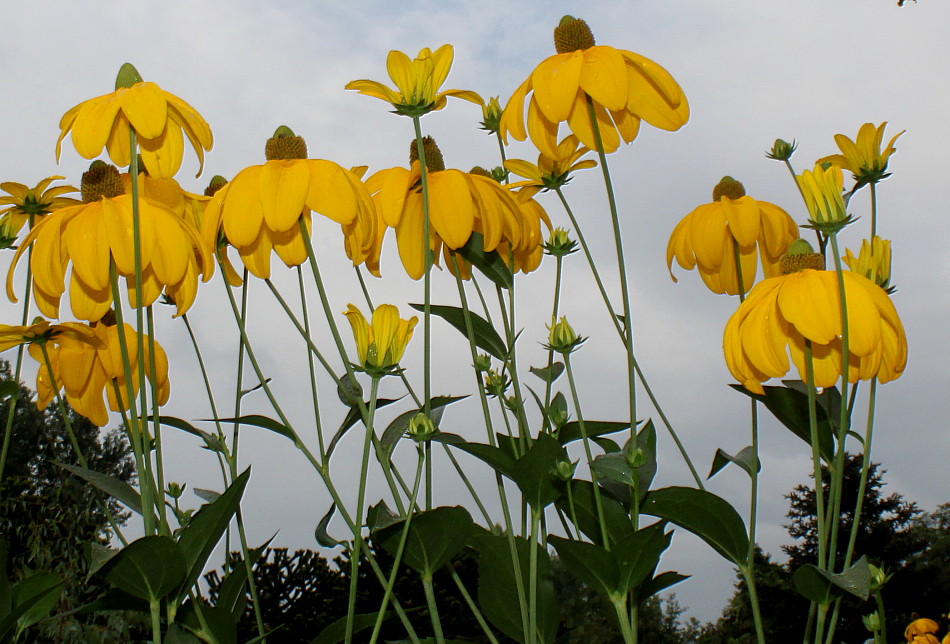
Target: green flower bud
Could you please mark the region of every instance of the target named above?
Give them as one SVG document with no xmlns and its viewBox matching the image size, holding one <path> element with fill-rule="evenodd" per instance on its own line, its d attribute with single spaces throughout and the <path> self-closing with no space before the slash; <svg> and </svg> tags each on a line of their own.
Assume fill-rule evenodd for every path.
<svg viewBox="0 0 950 644">
<path fill-rule="evenodd" d="M 562 481 L 570 481 L 574 476 L 578 464 L 578 460 L 573 462 L 566 460 L 560 460 L 556 465 L 553 471 L 553 474 Z"/>
<path fill-rule="evenodd" d="M 545 252 L 552 256 L 558 257 L 568 255 L 576 251 L 577 242 L 570 239 L 568 230 L 561 228 L 554 228 L 551 232 L 547 241 L 544 245 Z"/>
<path fill-rule="evenodd" d="M 565 355 L 574 351 L 574 350 L 587 339 L 579 337 L 567 321 L 566 317 L 562 316 L 559 321 L 552 321 L 552 325 L 548 326 L 549 332 L 549 338 L 546 348 Z"/>
<path fill-rule="evenodd" d="M 767 158 L 782 161 L 786 161 L 790 159 L 797 147 L 797 143 L 793 140 L 791 144 L 781 139 L 776 139 L 770 151 L 766 153 Z"/>
<path fill-rule="evenodd" d="M 409 422 L 407 434 L 411 439 L 417 442 L 424 442 L 433 436 L 438 430 L 431 418 L 422 412 L 418 412 Z"/>
</svg>

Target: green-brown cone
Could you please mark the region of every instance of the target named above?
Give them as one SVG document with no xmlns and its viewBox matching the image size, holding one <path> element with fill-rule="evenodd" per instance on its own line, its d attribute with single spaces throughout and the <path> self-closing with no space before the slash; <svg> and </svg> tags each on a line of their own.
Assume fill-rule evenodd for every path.
<svg viewBox="0 0 950 644">
<path fill-rule="evenodd" d="M 275 132 L 272 138 L 268 139 L 265 146 L 265 156 L 267 160 L 303 159 L 307 159 L 307 147 L 303 138 L 295 135 L 289 127 L 281 125 Z"/>
<path fill-rule="evenodd" d="M 718 202 L 724 196 L 729 197 L 732 201 L 747 195 L 742 183 L 729 176 L 724 176 L 714 188 L 712 194 L 713 198 L 713 202 Z"/>
<path fill-rule="evenodd" d="M 445 170 L 445 166 L 444 159 L 440 150 L 434 139 L 430 135 L 423 137 L 423 148 L 425 156 L 426 165 L 428 172 L 436 172 Z M 419 160 L 418 150 L 416 141 L 414 139 L 410 145 L 410 165 Z"/>
<path fill-rule="evenodd" d="M 790 246 L 787 252 L 780 260 L 780 268 L 783 275 L 788 275 L 805 269 L 824 270 L 824 257 L 819 253 L 815 253 L 810 244 L 805 239 L 797 239 Z"/>
<path fill-rule="evenodd" d="M 120 173 L 116 167 L 100 160 L 96 160 L 91 163 L 89 170 L 82 174 L 81 187 L 81 195 L 83 203 L 90 203 L 105 198 L 113 198 L 125 193 Z"/>
<path fill-rule="evenodd" d="M 204 192 L 204 196 L 211 197 L 228 183 L 226 179 L 220 175 L 215 175 L 210 181 Z"/>
<path fill-rule="evenodd" d="M 115 89 L 129 88 L 138 83 L 144 82 L 143 79 L 135 67 L 130 63 L 126 62 L 121 67 L 117 75 L 115 83 Z"/>
<path fill-rule="evenodd" d="M 591 30 L 585 21 L 571 16 L 564 16 L 554 31 L 554 41 L 556 52 L 560 54 L 587 49 L 595 45 L 595 40 Z"/>
<path fill-rule="evenodd" d="M 469 172 L 469 174 L 482 176 L 492 178 L 492 173 L 486 169 L 480 166 L 474 166 Z"/>
</svg>

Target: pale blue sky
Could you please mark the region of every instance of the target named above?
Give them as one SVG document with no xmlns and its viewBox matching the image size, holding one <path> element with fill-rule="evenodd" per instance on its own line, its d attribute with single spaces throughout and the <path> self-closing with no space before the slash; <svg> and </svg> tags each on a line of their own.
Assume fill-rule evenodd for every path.
<svg viewBox="0 0 950 644">
<path fill-rule="evenodd" d="M 117 69 L 125 60 L 135 63 L 143 76 L 190 102 L 211 123 L 216 142 L 199 181 L 190 155 L 179 178 L 185 188 L 199 192 L 213 174 L 229 176 L 262 160 L 263 141 L 282 123 L 306 138 L 312 156 L 378 169 L 405 164 L 412 125 L 388 112 L 385 103 L 342 90 L 347 81 L 358 78 L 385 80 L 385 54 L 394 47 L 414 55 L 421 46 L 455 45 L 456 61 L 446 86 L 507 97 L 539 61 L 552 53 L 551 28 L 566 12 L 587 19 L 600 43 L 636 51 L 667 67 L 691 101 L 692 120 L 677 134 L 644 127 L 639 139 L 609 158 L 624 217 L 640 360 L 670 417 L 704 472 L 718 446 L 734 453 L 748 443 L 745 399 L 727 388 L 730 379 L 721 357 L 721 330 L 737 301 L 706 292 L 697 275 L 680 271 L 675 285 L 666 272 L 664 252 L 669 233 L 682 216 L 709 199 L 712 187 L 726 173 L 744 182 L 750 195 L 782 206 L 801 224 L 805 210 L 784 167 L 763 157 L 775 137 L 798 140 L 797 169 L 836 151 L 832 137 L 840 132 L 853 137 L 862 123 L 888 121 L 888 137 L 906 128 L 881 191 L 880 233 L 893 240 L 895 301 L 910 340 L 910 360 L 905 377 L 881 388 L 874 456 L 887 469 L 890 488 L 930 509 L 947 499 L 948 344 L 943 329 L 950 310 L 947 217 L 944 195 L 950 60 L 944 32 L 950 21 L 950 4 L 932 0 L 898 9 L 892 0 L 800 0 L 789 2 L 683 0 L 587 3 L 545 2 L 348 3 L 206 1 L 63 3 L 4 3 L 5 36 L 0 41 L 4 100 L 0 105 L 0 179 L 32 184 L 51 174 L 63 174 L 76 184 L 86 164 L 67 143 L 58 167 L 53 154 L 61 113 L 82 100 L 111 91 Z M 252 543 L 260 543 L 280 529 L 275 545 L 312 547 L 312 531 L 329 499 L 301 456 L 277 437 L 244 433 L 242 460 L 255 466 L 247 498 Z M 625 407 L 620 346 L 608 325 L 581 257 L 570 257 L 563 310 L 589 341 L 575 358 L 591 417 L 621 418 Z M 763 474 L 759 541 L 776 557 L 785 538 L 783 494 L 806 477 L 809 467 L 805 446 L 768 422 L 762 437 Z M 662 566 L 694 576 L 674 590 L 695 616 L 705 620 L 717 617 L 734 581 L 727 563 L 680 530 Z M 451 101 L 447 110 L 427 116 L 423 125 L 439 140 L 449 167 L 497 165 L 496 143 L 477 129 L 478 107 Z M 278 318 L 264 286 L 255 284 L 252 329 L 265 334 L 256 343 L 275 382 L 290 398 L 307 399 L 297 382 L 301 346 Z M 236 335 L 218 280 L 203 286 L 192 318 L 227 401 Z M 180 321 L 163 320 L 159 338 L 173 355 L 171 415 L 200 419 L 208 414 Z M 549 265 L 524 282 L 519 319 L 523 365 L 540 364 L 553 272 Z M 570 184 L 567 194 L 608 266 L 612 258 L 599 173 L 587 170 Z M 189 436 L 167 436 L 169 478 L 197 487 L 219 488 L 212 459 Z M 318 226 L 317 243 L 337 311 L 360 298 L 333 226 Z M 402 276 L 391 238 L 384 249 L 384 282 L 370 282 L 376 299 L 400 304 L 421 299 L 421 286 Z M 665 434 L 661 439 L 660 484 L 688 484 L 687 473 Z M 740 471 L 725 471 L 713 480 L 711 489 L 745 508 L 748 481 Z M 442 364 L 467 363 L 465 342 L 447 328 L 435 341 Z M 437 502 L 469 503 L 453 474 Z M 439 275 L 434 301 L 455 304 L 454 283 Z M 437 393 L 469 393 L 472 379 L 451 377 Z M 846 245 L 856 248 L 867 231 L 866 218 L 844 233 Z M 541 197 L 556 225 L 568 223 L 554 197 Z M 466 432 L 462 410 L 446 416 L 454 431 Z M 411 370 L 420 364 L 421 335 L 406 361 Z M 2 304 L 2 322 L 18 322 L 17 307 Z M 853 214 L 867 216 L 866 194 L 852 201 Z M 537 154 L 523 144 L 509 154 L 533 159 Z M 280 269 L 277 280 L 291 290 L 291 272 Z M 290 407 L 304 423 L 307 404 Z"/>
</svg>

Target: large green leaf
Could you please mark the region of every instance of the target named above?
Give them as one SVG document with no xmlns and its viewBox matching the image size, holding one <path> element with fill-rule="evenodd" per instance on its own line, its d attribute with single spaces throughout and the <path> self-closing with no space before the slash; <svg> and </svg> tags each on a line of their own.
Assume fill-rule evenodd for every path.
<svg viewBox="0 0 950 644">
<path fill-rule="evenodd" d="M 226 450 L 219 437 L 206 431 L 197 428 L 180 418 L 168 416 L 159 416 L 159 422 L 163 425 L 179 429 L 202 439 L 205 444 L 205 447 L 211 451 L 224 454 Z"/>
<path fill-rule="evenodd" d="M 230 611 L 222 607 L 211 606 L 203 600 L 199 600 L 199 605 L 189 599 L 181 609 L 176 617 L 176 622 L 186 628 L 203 641 L 218 644 L 237 644 L 237 624 Z"/>
<path fill-rule="evenodd" d="M 662 553 L 670 546 L 673 532 L 665 533 L 665 522 L 661 521 L 629 535 L 617 543 L 612 552 L 616 562 L 619 582 L 616 592 L 624 593 L 636 588 L 645 580 L 651 577 L 658 564 Z"/>
<path fill-rule="evenodd" d="M 599 545 L 583 541 L 551 536 L 548 541 L 556 550 L 561 562 L 572 573 L 580 580 L 595 590 L 606 595 L 614 593 L 620 584 L 617 562 L 611 552 Z"/>
<path fill-rule="evenodd" d="M 535 511 L 539 511 L 556 500 L 561 495 L 559 480 L 554 474 L 559 462 L 570 460 L 566 451 L 550 434 L 540 433 L 526 454 L 515 462 L 510 476 L 518 486 L 527 501 Z"/>
<path fill-rule="evenodd" d="M 461 551 L 470 540 L 474 523 L 469 513 L 464 507 L 440 507 L 414 515 L 409 523 L 408 533 L 403 552 L 403 562 L 424 576 L 430 576 Z M 405 524 L 404 520 L 376 532 L 375 537 L 386 550 L 395 555 L 398 550 Z"/>
<path fill-rule="evenodd" d="M 793 573 L 792 580 L 797 591 L 811 601 L 821 604 L 826 604 L 846 592 L 866 601 L 870 593 L 870 570 L 866 557 L 862 556 L 856 563 L 842 573 L 834 574 L 810 564 L 803 565 Z"/>
<path fill-rule="evenodd" d="M 641 505 L 641 513 L 665 519 L 697 535 L 724 557 L 739 566 L 746 566 L 748 562 L 749 541 L 744 523 L 741 517 L 729 503 L 720 497 L 707 491 L 684 487 L 669 487 L 651 491 Z"/>
<path fill-rule="evenodd" d="M 11 596 L 14 607 L 13 612 L 17 613 L 16 621 L 17 631 L 21 632 L 46 617 L 56 606 L 61 593 L 63 580 L 56 574 L 48 572 L 37 572 L 24 579 L 11 587 Z"/>
<path fill-rule="evenodd" d="M 584 429 L 588 438 L 598 437 L 618 432 L 630 427 L 629 422 L 595 421 L 584 421 Z M 579 421 L 571 421 L 563 425 L 559 430 L 557 434 L 558 441 L 563 445 L 582 439 L 581 424 Z"/>
<path fill-rule="evenodd" d="M 604 545 L 599 521 L 593 484 L 589 481 L 575 479 L 569 482 L 571 495 L 565 493 L 556 501 L 556 505 L 572 522 L 576 516 L 578 528 L 596 544 Z M 600 486 L 600 496 L 608 539 L 612 545 L 634 531 L 627 508 L 617 500 L 615 496 Z"/>
<path fill-rule="evenodd" d="M 809 410 L 807 393 L 787 387 L 769 386 L 764 387 L 765 395 L 754 394 L 740 385 L 729 385 L 736 390 L 763 403 L 770 412 L 787 428 L 807 444 L 811 446 L 811 436 Z M 832 461 L 834 453 L 834 437 L 836 422 L 828 416 L 820 402 L 816 407 L 817 431 L 820 455 L 828 464 Z"/>
<path fill-rule="evenodd" d="M 221 538 L 238 508 L 250 475 L 250 469 L 247 469 L 233 481 L 220 497 L 212 503 L 203 506 L 193 517 L 189 524 L 182 531 L 178 540 L 186 565 L 187 573 L 179 593 L 179 599 L 183 599 L 192 585 L 198 580 L 211 553 Z"/>
<path fill-rule="evenodd" d="M 475 539 L 479 555 L 479 577 L 478 602 L 485 617 L 507 636 L 519 642 L 525 642 L 526 625 L 522 621 L 521 598 L 527 606 L 528 591 L 530 580 L 530 548 L 536 548 L 537 564 L 537 607 L 538 641 L 546 644 L 554 641 L 559 620 L 548 553 L 544 548 L 523 538 L 492 534 L 482 530 Z M 525 593 L 523 598 L 519 597 L 516 575 L 520 576 Z M 509 539 L 513 539 L 518 565 L 514 565 Z"/>
<path fill-rule="evenodd" d="M 327 626 L 312 640 L 311 644 L 337 644 L 345 640 L 347 624 L 347 617 L 345 616 L 338 619 Z M 353 632 L 355 633 L 375 625 L 379 612 L 374 613 L 356 614 L 353 619 Z M 390 619 L 396 615 L 395 611 L 387 611 L 384 616 L 384 620 Z"/>
<path fill-rule="evenodd" d="M 237 423 L 241 425 L 250 425 L 266 429 L 291 440 L 299 448 L 301 444 L 298 437 L 293 429 L 273 419 L 260 415 L 245 415 L 235 418 L 224 418 L 219 420 L 220 423 Z"/>
<path fill-rule="evenodd" d="M 127 483 L 109 475 L 100 473 L 83 467 L 61 463 L 55 463 L 60 467 L 87 481 L 102 491 L 117 499 L 138 514 L 142 515 L 141 499 L 139 493 Z"/>
<path fill-rule="evenodd" d="M 168 536 L 145 536 L 131 543 L 120 551 L 104 565 L 100 572 L 112 586 L 134 597 L 155 603 L 167 596 L 184 581 L 187 569 L 185 557 L 181 546 Z"/>
<path fill-rule="evenodd" d="M 751 477 L 758 473 L 761 469 L 761 465 L 752 446 L 747 446 L 738 452 L 735 456 L 731 455 L 720 448 L 717 450 L 707 479 L 711 478 L 730 463 L 734 463 L 742 469 Z"/>
<path fill-rule="evenodd" d="M 650 579 L 643 582 L 634 595 L 638 604 L 645 601 L 650 597 L 664 590 L 689 578 L 689 575 L 683 575 L 672 571 L 668 571 L 654 576 Z"/>
<path fill-rule="evenodd" d="M 469 314 L 475 343 L 477 347 L 498 359 L 503 361 L 507 360 L 508 349 L 505 343 L 488 321 L 470 311 Z M 441 318 L 458 330 L 467 338 L 468 334 L 465 322 L 465 315 L 463 309 L 456 307 L 440 305 L 430 305 L 431 314 Z M 420 312 L 424 312 L 424 304 L 410 304 L 410 306 Z"/>
<path fill-rule="evenodd" d="M 433 441 L 448 444 L 470 454 L 481 460 L 500 473 L 507 477 L 511 478 L 515 465 L 515 460 L 500 448 L 485 444 L 468 442 L 458 435 L 439 432 L 432 437 Z"/>
<path fill-rule="evenodd" d="M 455 251 L 481 272 L 496 285 L 509 290 L 513 284 L 513 274 L 503 259 L 497 251 L 485 252 L 484 247 L 484 240 L 481 233 L 473 232 L 466 244 Z"/>
</svg>

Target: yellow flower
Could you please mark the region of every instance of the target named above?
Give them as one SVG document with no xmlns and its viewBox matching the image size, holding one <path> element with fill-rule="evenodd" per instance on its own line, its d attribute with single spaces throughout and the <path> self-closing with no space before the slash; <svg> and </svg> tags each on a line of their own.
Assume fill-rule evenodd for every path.
<svg viewBox="0 0 950 644">
<path fill-rule="evenodd" d="M 0 183 L 0 188 L 9 195 L 0 197 L 0 236 L 5 240 L 13 241 L 23 226 L 31 217 L 36 218 L 49 214 L 59 208 L 80 203 L 77 199 L 62 195 L 78 192 L 73 186 L 67 185 L 48 187 L 52 182 L 65 178 L 61 176 L 51 176 L 41 181 L 32 189 L 23 184 L 12 182 Z"/>
<path fill-rule="evenodd" d="M 789 353 L 802 381 L 806 381 L 805 341 L 812 342 L 815 387 L 832 387 L 842 374 L 842 328 L 836 272 L 807 268 L 793 273 L 764 280 L 755 286 L 726 325 L 723 342 L 726 363 L 732 375 L 750 391 L 763 394 L 761 383 L 767 379 L 784 377 L 790 369 L 788 358 Z M 849 326 L 849 383 L 876 377 L 883 383 L 899 378 L 906 366 L 907 342 L 902 324 L 891 301 L 883 289 L 855 272 L 843 271 Z"/>
<path fill-rule="evenodd" d="M 578 160 L 590 151 L 588 147 L 582 146 L 576 136 L 572 134 L 564 138 L 556 147 L 554 156 L 548 156 L 543 152 L 539 155 L 537 165 L 518 159 L 505 160 L 505 167 L 512 172 L 528 180 L 511 184 L 511 187 L 525 186 L 531 196 L 541 190 L 556 190 L 566 184 L 570 179 L 570 173 L 577 170 L 595 167 L 597 162 L 591 159 Z"/>
<path fill-rule="evenodd" d="M 67 338 L 93 345 L 97 344 L 98 340 L 87 326 L 76 323 L 67 323 L 52 325 L 46 320 L 37 317 L 33 324 L 26 326 L 15 326 L 0 324 L 0 352 L 24 344 L 42 344 L 50 342 L 60 343 Z"/>
<path fill-rule="evenodd" d="M 497 133 L 499 130 L 500 122 L 503 110 L 502 109 L 498 97 L 491 97 L 487 103 L 483 102 L 481 103 L 483 119 L 480 124 L 480 128 L 491 134 Z"/>
<path fill-rule="evenodd" d="M 883 239 L 878 236 L 874 236 L 872 241 L 863 240 L 859 254 L 856 258 L 850 249 L 846 249 L 844 260 L 852 271 L 859 273 L 883 288 L 888 289 L 891 271 L 891 255 L 890 240 Z"/>
<path fill-rule="evenodd" d="M 678 130 L 689 118 L 689 107 L 683 91 L 667 71 L 651 60 L 630 51 L 595 45 L 593 36 L 584 21 L 565 16 L 555 31 L 556 54 L 541 62 L 527 79 L 517 88 L 506 106 L 501 120 L 500 131 L 506 141 L 508 133 L 522 142 L 528 135 L 541 152 L 554 158 L 559 124 L 564 122 L 584 145 L 597 151 L 597 145 L 589 115 L 588 100 L 592 102 L 605 153 L 616 151 L 622 138 L 627 144 L 637 136 L 641 120 L 668 131 Z M 524 103 L 528 100 L 526 131 Z"/>
<path fill-rule="evenodd" d="M 203 166 L 204 151 L 212 149 L 213 139 L 210 127 L 198 112 L 183 100 L 152 83 L 143 81 L 133 66 L 126 62 L 119 71 L 114 92 L 81 103 L 68 110 L 59 123 L 61 131 L 56 147 L 56 155 L 59 160 L 63 138 L 71 131 L 73 146 L 83 158 L 92 159 L 100 155 L 104 147 L 114 164 L 126 168 L 131 163 L 131 141 L 130 128 L 135 131 L 143 162 L 151 175 L 157 177 L 170 177 L 177 173 L 182 161 L 185 135 L 197 154 L 200 164 L 198 176 Z"/>
<path fill-rule="evenodd" d="M 442 109 L 446 103 L 446 97 L 457 97 L 480 105 L 484 103 L 477 93 L 465 90 L 451 90 L 439 91 L 449 72 L 453 61 L 454 53 L 452 46 L 445 43 L 434 52 L 424 47 L 413 61 L 404 53 L 396 50 L 390 51 L 387 60 L 387 71 L 396 88 L 392 89 L 376 81 L 368 80 L 357 80 L 347 83 L 345 89 L 356 90 L 360 93 L 386 101 L 392 104 L 397 114 L 409 116 L 420 116 L 428 112 Z"/>
<path fill-rule="evenodd" d="M 698 266 L 703 281 L 713 293 L 736 295 L 740 293 L 735 256 L 738 249 L 742 278 L 743 293 L 747 292 L 756 280 L 757 260 L 760 256 L 765 278 L 779 275 L 779 259 L 798 236 L 798 229 L 794 221 L 784 210 L 770 203 L 756 200 L 746 194 L 742 184 L 726 176 L 713 190 L 713 202 L 698 207 L 679 222 L 672 232 L 667 249 L 667 261 L 671 276 L 676 281 L 672 273 L 673 258 L 683 269 L 690 270 Z"/>
<path fill-rule="evenodd" d="M 400 319 L 397 307 L 389 304 L 380 305 L 373 311 L 371 324 L 367 322 L 361 311 L 352 304 L 348 304 L 348 309 L 344 314 L 350 323 L 356 344 L 360 367 L 378 375 L 390 369 L 400 362 L 418 319 L 415 315 L 408 320 Z"/>
<path fill-rule="evenodd" d="M 270 277 L 270 256 L 272 249 L 288 267 L 298 265 L 307 260 L 307 251 L 299 224 L 302 219 L 309 234 L 311 227 L 311 209 L 342 225 L 349 236 L 355 236 L 353 243 L 348 242 L 348 250 L 359 251 L 350 257 L 356 265 L 365 260 L 367 247 L 371 249 L 375 233 L 373 203 L 358 176 L 331 161 L 307 158 L 306 143 L 283 125 L 268 142 L 266 149 L 267 160 L 264 165 L 255 165 L 244 169 L 214 195 L 204 211 L 201 232 L 207 244 L 216 246 L 221 231 L 226 241 L 237 249 L 247 269 L 262 280 Z"/>
<path fill-rule="evenodd" d="M 467 243 L 473 232 L 482 233 L 484 240 L 484 251 L 495 251 L 504 241 L 520 249 L 523 236 L 523 212 L 515 197 L 490 177 L 446 168 L 437 146 L 430 137 L 426 137 L 425 152 L 429 193 L 430 237 L 428 245 L 431 252 L 437 253 L 442 242 L 450 250 L 457 250 Z M 398 249 L 403 264 L 410 277 L 417 280 L 425 274 L 424 239 L 424 215 L 419 162 L 411 154 L 412 168 L 396 167 L 382 170 L 369 177 L 366 183 L 384 223 L 395 229 Z"/>
<path fill-rule="evenodd" d="M 871 123 L 866 123 L 861 126 L 855 141 L 842 134 L 836 134 L 834 138 L 842 154 L 830 155 L 819 160 L 818 164 L 827 162 L 851 172 L 859 187 L 868 183 L 875 183 L 890 175 L 886 172 L 889 156 L 895 152 L 894 142 L 906 131 L 903 131 L 892 137 L 885 148 L 881 149 L 886 121 L 876 127 Z"/>
<path fill-rule="evenodd" d="M 908 640 L 912 644 L 940 644 L 940 640 L 934 635 L 929 633 L 927 634 L 917 635 Z"/>
<path fill-rule="evenodd" d="M 843 177 L 840 167 L 831 165 L 826 168 L 819 162 L 812 171 L 805 170 L 801 175 L 796 176 L 796 181 L 804 199 L 809 213 L 811 224 L 824 231 L 835 232 L 849 221 L 843 197 Z"/>
<path fill-rule="evenodd" d="M 118 275 L 126 278 L 131 302 L 135 305 L 139 299 L 135 291 L 135 261 L 133 239 L 133 216 L 131 195 L 123 193 L 122 181 L 115 167 L 96 160 L 83 177 L 85 203 L 59 209 L 41 220 L 27 235 L 14 257 L 7 279 L 8 298 L 17 302 L 11 286 L 16 265 L 26 248 L 33 244 L 31 266 L 33 277 L 33 292 L 39 309 L 47 317 L 58 318 L 60 299 L 64 292 L 67 267 L 72 264 L 69 292 L 71 309 L 76 318 L 95 322 L 107 313 L 112 303 L 110 266 L 114 265 Z M 213 268 L 208 251 L 194 228 L 162 204 L 142 196 L 139 203 L 143 289 L 141 300 L 143 307 L 152 304 L 166 287 L 176 293 L 177 315 L 185 313 L 194 300 L 199 272 L 209 279 Z"/>
<path fill-rule="evenodd" d="M 926 618 L 920 618 L 911 622 L 905 630 L 905 638 L 910 642 L 914 637 L 937 633 L 939 629 L 939 625 L 933 620 Z"/>
<path fill-rule="evenodd" d="M 67 401 L 74 410 L 98 426 L 108 424 L 108 414 L 103 398 L 104 392 L 110 409 L 117 412 L 129 409 L 127 386 L 120 349 L 117 326 L 98 322 L 90 327 L 76 323 L 63 323 L 73 332 L 59 336 L 47 348 L 52 374 L 45 363 L 41 348 L 33 343 L 28 351 L 40 364 L 37 380 L 37 407 L 42 410 L 51 402 L 56 390 L 63 389 Z M 162 347 L 155 341 L 154 367 L 159 405 L 167 402 L 169 395 L 168 366 L 167 357 Z M 135 331 L 130 325 L 124 325 L 132 374 L 131 383 L 134 398 L 138 391 L 140 369 L 144 367 L 139 358 Z M 145 341 L 145 374 L 151 380 L 152 376 L 150 347 L 152 343 L 147 335 Z"/>
</svg>

